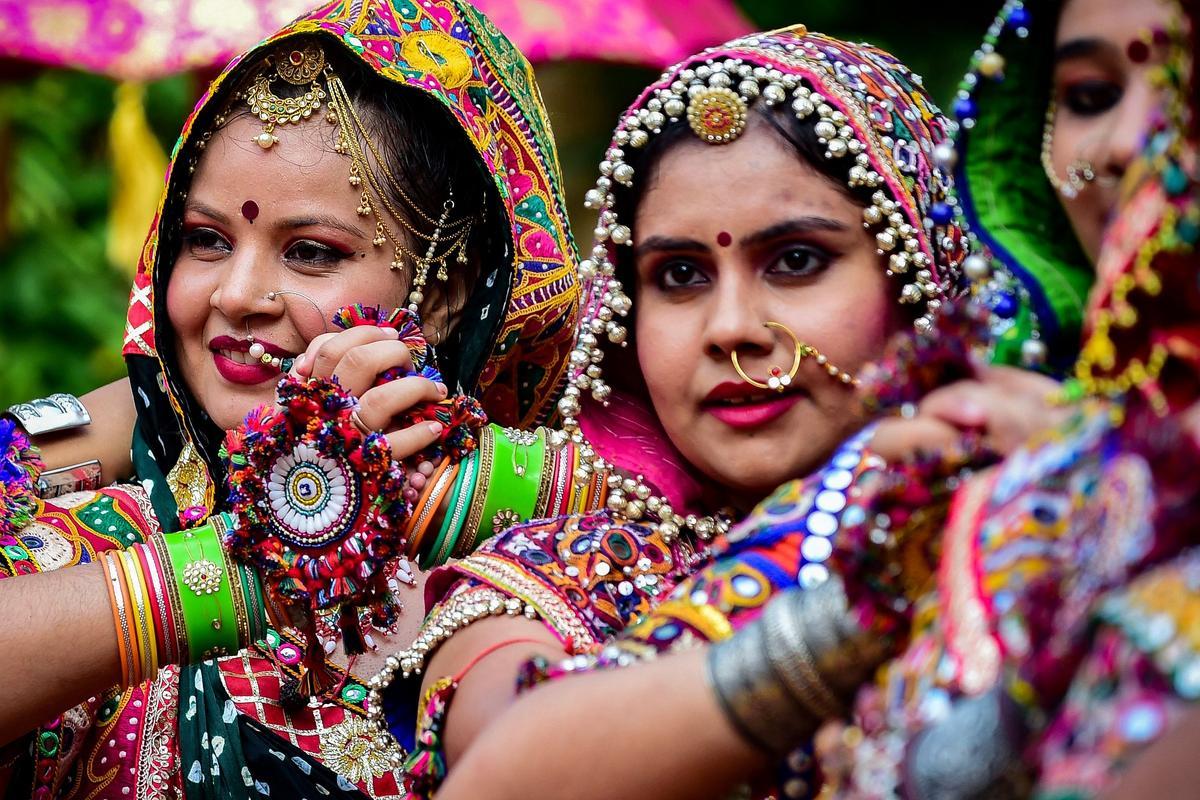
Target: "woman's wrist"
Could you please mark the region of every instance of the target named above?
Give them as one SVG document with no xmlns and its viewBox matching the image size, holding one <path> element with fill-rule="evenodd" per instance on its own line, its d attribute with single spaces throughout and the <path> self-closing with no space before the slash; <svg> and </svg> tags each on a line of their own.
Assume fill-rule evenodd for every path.
<svg viewBox="0 0 1200 800">
<path fill-rule="evenodd" d="M 848 607 L 841 582 L 836 577 L 808 590 L 792 589 L 772 599 L 758 619 L 709 649 L 708 680 L 730 722 L 746 739 L 771 755 L 783 756 L 812 736 L 823 721 L 844 716 L 853 694 L 887 655 L 886 643 L 858 624 Z"/>
<path fill-rule="evenodd" d="M 254 570 L 229 558 L 222 545 L 221 531 L 231 523 L 227 515 L 217 515 L 207 524 L 191 530 L 155 535 L 147 542 L 122 551 L 107 551 L 101 556 L 118 639 L 123 685 L 134 685 L 153 678 L 161 667 L 170 664 L 186 664 L 235 652 L 263 638 L 269 625 L 267 603 L 260 580 Z"/>
</svg>

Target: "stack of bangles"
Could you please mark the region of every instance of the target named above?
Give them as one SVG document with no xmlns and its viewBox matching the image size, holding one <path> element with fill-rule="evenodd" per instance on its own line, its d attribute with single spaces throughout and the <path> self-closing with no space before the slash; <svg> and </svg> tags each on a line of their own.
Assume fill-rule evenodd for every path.
<svg viewBox="0 0 1200 800">
<path fill-rule="evenodd" d="M 889 642 L 861 624 L 856 613 L 851 612 L 841 580 L 835 576 L 811 589 L 792 588 L 772 598 L 760 616 L 727 639 L 717 642 L 708 650 L 707 665 L 708 680 L 727 719 L 745 739 L 770 755 L 782 756 L 812 737 L 823 721 L 845 717 L 850 699 L 889 653 Z"/>
<path fill-rule="evenodd" d="M 218 514 L 201 527 L 180 532 L 154 535 L 149 541 L 122 551 L 106 551 L 101 554 L 117 635 L 123 685 L 132 686 L 154 678 L 162 665 L 192 663 L 237 651 L 266 636 L 268 624 L 267 608 L 260 580 L 250 567 L 231 561 L 221 544 L 222 533 L 233 523 L 228 514 Z"/>
<path fill-rule="evenodd" d="M 545 427 L 529 432 L 488 425 L 481 431 L 478 448 L 456 465 L 445 458 L 426 478 L 405 532 L 408 543 L 406 554 L 417 561 L 421 569 L 429 569 L 472 553 L 482 542 L 519 522 L 603 509 L 608 493 L 607 472 L 596 471 L 581 482 L 576 477 L 580 456 L 577 446 L 570 442 L 559 448 L 549 446 Z"/>
</svg>

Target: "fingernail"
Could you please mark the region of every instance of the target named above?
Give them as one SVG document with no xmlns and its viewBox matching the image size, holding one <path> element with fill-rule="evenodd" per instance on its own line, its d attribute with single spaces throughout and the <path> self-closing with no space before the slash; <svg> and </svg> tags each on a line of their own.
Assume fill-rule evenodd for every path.
<svg viewBox="0 0 1200 800">
<path fill-rule="evenodd" d="M 440 433 L 443 429 L 443 425 L 439 422 L 431 422 L 427 424 L 430 432 L 435 434 Z"/>
<path fill-rule="evenodd" d="M 440 395 L 443 397 L 447 396 L 448 392 L 448 387 L 444 383 L 438 382 L 436 385 L 438 389 Z"/>
<path fill-rule="evenodd" d="M 294 360 L 293 364 L 294 368 L 298 368 L 302 366 L 305 362 L 307 353 L 300 353 Z"/>
</svg>

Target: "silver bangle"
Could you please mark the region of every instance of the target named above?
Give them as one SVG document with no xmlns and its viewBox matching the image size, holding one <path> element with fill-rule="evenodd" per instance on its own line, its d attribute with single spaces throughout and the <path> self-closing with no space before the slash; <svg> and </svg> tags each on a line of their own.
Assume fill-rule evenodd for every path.
<svg viewBox="0 0 1200 800">
<path fill-rule="evenodd" d="M 813 734 L 821 720 L 793 697 L 772 669 L 765 655 L 765 631 L 760 618 L 730 637 L 711 646 L 706 661 L 708 679 L 727 718 L 747 741 L 770 754 L 782 756 Z"/>
<path fill-rule="evenodd" d="M 834 610 L 829 603 L 822 602 L 828 582 L 808 591 L 796 590 L 789 591 L 767 606 L 762 615 L 762 620 L 765 631 L 765 658 L 792 696 L 815 716 L 821 719 L 841 717 L 845 714 L 844 705 L 824 680 L 813 653 L 813 649 L 823 653 L 837 644 L 834 637 L 812 635 L 820 631 L 828 635 L 831 627 L 825 615 Z"/>
<path fill-rule="evenodd" d="M 93 459 L 79 464 L 45 471 L 38 477 L 37 492 L 42 499 L 51 499 L 70 493 L 96 490 L 100 488 L 101 480 L 101 461 Z"/>
<path fill-rule="evenodd" d="M 34 437 L 85 426 L 91 423 L 90 415 L 80 400 L 73 395 L 66 393 L 57 393 L 49 396 L 10 406 L 7 412 L 13 416 L 27 434 Z"/>
</svg>

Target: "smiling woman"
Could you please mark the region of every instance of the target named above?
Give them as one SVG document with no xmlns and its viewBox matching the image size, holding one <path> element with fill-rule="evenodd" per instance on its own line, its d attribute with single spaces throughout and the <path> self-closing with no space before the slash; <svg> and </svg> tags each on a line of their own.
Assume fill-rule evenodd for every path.
<svg viewBox="0 0 1200 800">
<path fill-rule="evenodd" d="M 323 6 L 235 60 L 211 86 L 182 130 L 131 295 L 125 349 L 137 418 L 132 447 L 136 482 L 49 500 L 34 494 L 40 463 L 19 428 L 0 420 L 3 499 L 13 505 L 0 523 L 0 606 L 29 614 L 20 634 L 0 651 L 8 675 L 38 663 L 37 683 L 8 682 L 0 699 L 0 782 L 12 795 L 221 797 L 399 795 L 400 767 L 383 753 L 364 722 L 366 687 L 354 672 L 377 667 L 377 653 L 332 656 L 342 632 L 335 617 L 292 617 L 255 570 L 223 550 L 217 531 L 231 506 L 221 440 L 251 412 L 270 413 L 281 378 L 329 386 L 335 376 L 379 453 L 405 460 L 441 436 L 443 423 L 405 416 L 415 406 L 470 392 L 499 425 L 531 427 L 548 415 L 570 351 L 578 298 L 553 142 L 523 57 L 472 7 L 447 0 L 412 5 L 372 0 Z M 399 609 L 421 603 L 413 572 L 403 558 L 392 558 L 380 579 L 382 616 L 365 619 L 365 650 L 420 619 Z M 333 319 L 370 318 L 376 306 L 419 312 L 422 330 L 363 325 L 333 332 Z M 314 458 L 289 478 L 298 498 L 311 501 L 322 477 L 332 486 L 345 479 Z M 427 461 L 386 487 L 394 505 L 437 482 Z M 307 652 L 332 682 L 301 696 L 304 645 L 317 641 Z M 444 385 L 413 368 L 426 339 L 434 345 Z M 421 516 L 426 530 L 433 525 L 434 502 Z M 284 479 L 273 471 L 267 481 L 278 494 Z M 499 426 L 486 430 L 487 443 L 504 436 Z"/>
</svg>

